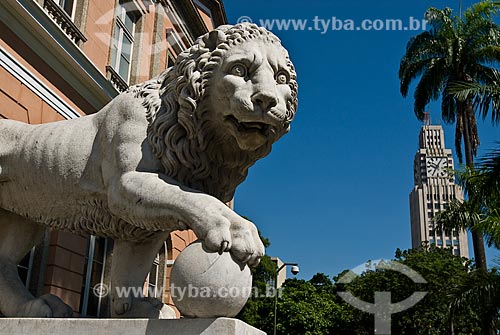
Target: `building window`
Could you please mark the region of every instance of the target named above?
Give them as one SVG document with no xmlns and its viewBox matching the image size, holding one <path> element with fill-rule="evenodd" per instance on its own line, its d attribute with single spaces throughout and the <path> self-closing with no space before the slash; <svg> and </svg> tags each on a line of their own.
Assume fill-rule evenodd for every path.
<svg viewBox="0 0 500 335">
<path fill-rule="evenodd" d="M 158 287 L 159 267 L 160 258 L 159 254 L 157 254 L 150 271 L 148 278 L 148 292 L 146 292 L 146 296 L 157 298 L 160 296 L 161 291 Z"/>
<path fill-rule="evenodd" d="M 451 246 L 452 245 L 452 241 L 450 240 L 446 240 L 446 246 Z"/>
<path fill-rule="evenodd" d="M 21 280 L 26 287 L 29 288 L 30 278 L 31 280 L 31 274 L 33 263 L 35 248 L 35 246 L 21 261 L 17 267 L 18 271 L 18 274 Z"/>
<path fill-rule="evenodd" d="M 102 297 L 98 296 L 94 293 L 94 287 L 99 284 L 103 284 L 104 275 L 104 271 L 106 264 L 106 256 L 108 248 L 108 242 L 106 238 L 91 236 L 88 240 L 87 246 L 86 261 L 84 273 L 84 280 L 81 295 L 80 312 L 81 316 L 89 316 L 98 317 L 101 313 Z"/>
<path fill-rule="evenodd" d="M 87 39 L 75 24 L 73 21 L 74 19 L 76 8 L 76 0 L 43 0 L 43 7 L 56 24 L 58 24 L 60 27 L 76 45 L 81 46 Z M 81 0 L 77 2 L 80 7 L 85 5 L 84 1 L 89 1 L 87 0 Z M 81 21 L 81 17 L 77 18 Z"/>
<path fill-rule="evenodd" d="M 456 246 L 460 245 L 459 244 L 459 240 L 455 239 L 453 241 L 453 245 Z"/>
<path fill-rule="evenodd" d="M 443 246 L 443 241 L 440 239 L 437 240 L 437 245 L 439 246 Z"/>
<path fill-rule="evenodd" d="M 175 62 L 175 58 L 173 54 L 170 50 L 167 50 L 166 61 L 166 67 L 167 69 L 173 66 Z"/>
<path fill-rule="evenodd" d="M 173 28 L 167 28 L 166 31 L 166 39 L 169 44 L 172 48 L 175 54 L 178 55 L 182 52 L 185 48 L 181 40 L 181 38 Z"/>
<path fill-rule="evenodd" d="M 194 0 L 195 5 L 206 15 L 209 17 L 213 25 L 215 26 L 211 10 L 206 6 L 201 2 L 203 1 L 198 0 Z"/>
<path fill-rule="evenodd" d="M 137 17 L 132 11 L 127 9 L 125 4 L 119 3 L 119 4 L 116 10 L 116 17 L 112 42 L 111 49 L 111 66 L 127 84 L 129 84 L 132 55 L 134 40 L 134 36 Z"/>
<path fill-rule="evenodd" d="M 55 1 L 72 19 L 74 16 L 74 7 L 75 1 L 73 0 L 55 0 Z"/>
</svg>

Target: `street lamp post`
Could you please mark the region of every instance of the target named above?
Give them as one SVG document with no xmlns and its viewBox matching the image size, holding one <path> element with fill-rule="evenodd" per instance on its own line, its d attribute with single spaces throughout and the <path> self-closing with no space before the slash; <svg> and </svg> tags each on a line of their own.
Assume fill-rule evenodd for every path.
<svg viewBox="0 0 500 335">
<path fill-rule="evenodd" d="M 276 271 L 275 281 L 274 302 L 274 335 L 276 335 L 277 315 L 277 309 L 278 289 L 278 278 L 279 272 L 283 269 L 288 265 L 293 266 L 292 270 L 294 270 L 292 272 L 295 276 L 299 271 L 298 264 L 296 263 L 283 263 Z"/>
</svg>

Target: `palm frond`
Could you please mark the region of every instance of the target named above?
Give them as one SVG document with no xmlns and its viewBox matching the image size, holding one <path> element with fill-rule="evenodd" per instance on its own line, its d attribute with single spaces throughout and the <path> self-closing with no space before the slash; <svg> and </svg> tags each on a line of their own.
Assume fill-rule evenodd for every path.
<svg viewBox="0 0 500 335">
<path fill-rule="evenodd" d="M 483 85 L 478 83 L 458 82 L 452 83 L 446 88 L 446 92 L 461 101 L 465 101 L 470 99 L 473 100 L 473 105 L 477 112 L 484 120 L 490 113 L 492 123 L 496 124 L 500 123 L 500 77 L 492 80 L 498 80 L 498 84 Z"/>
<path fill-rule="evenodd" d="M 400 74 L 400 81 L 401 79 L 400 87 L 400 91 L 403 97 L 407 97 L 408 90 L 410 85 L 413 80 L 421 76 L 427 69 L 431 63 L 436 60 L 430 59 L 424 59 L 413 62 L 401 67 Z"/>
<path fill-rule="evenodd" d="M 456 119 L 457 111 L 457 100 L 453 94 L 449 94 L 447 93 L 448 89 L 446 87 L 445 89 L 442 98 L 441 105 L 442 117 L 445 123 L 450 124 L 454 123 Z"/>
<path fill-rule="evenodd" d="M 496 1 L 481 1 L 474 4 L 470 7 L 465 10 L 464 15 L 464 20 L 466 24 L 471 24 L 476 21 L 491 21 L 492 18 L 498 15 L 500 7 Z"/>
<path fill-rule="evenodd" d="M 477 230 L 483 233 L 486 238 L 486 241 L 489 247 L 493 246 L 498 249 L 500 248 L 500 213 L 498 209 L 494 209 L 488 216 L 488 217 L 477 225 Z"/>
<path fill-rule="evenodd" d="M 484 334 L 488 330 L 495 329 L 495 324 L 498 320 L 499 316 L 500 298 L 500 276 L 495 272 L 476 271 L 472 272 L 460 282 L 457 286 L 450 289 L 449 294 L 452 301 L 450 308 L 452 315 L 456 315 L 460 311 L 472 308 L 480 313 L 484 329 Z"/>
<path fill-rule="evenodd" d="M 488 153 L 481 159 L 480 159 L 478 163 L 479 168 L 482 172 L 495 187 L 500 190 L 500 149 L 495 149 Z M 500 146 L 500 142 L 496 143 Z"/>
<path fill-rule="evenodd" d="M 414 111 L 418 119 L 423 120 L 426 105 L 432 100 L 437 100 L 439 97 L 443 87 L 446 77 L 445 75 L 446 71 L 446 59 L 439 59 L 430 63 L 421 78 L 415 90 L 414 97 Z"/>
<path fill-rule="evenodd" d="M 464 118 L 463 113 L 459 113 L 457 108 L 456 118 L 455 125 L 455 149 L 457 157 L 460 163 L 464 162 L 463 161 L 462 146 L 462 141 L 464 130 Z"/>
<path fill-rule="evenodd" d="M 454 200 L 448 204 L 448 208 L 438 213 L 434 219 L 434 221 L 439 228 L 445 230 L 450 230 L 454 229 L 461 230 L 473 229 L 481 220 L 481 215 L 479 211 L 475 206 L 475 204 L 466 200 L 462 201 Z"/>
<path fill-rule="evenodd" d="M 409 86 L 413 79 L 417 78 L 419 76 L 426 70 L 429 65 L 436 57 L 439 58 L 439 44 L 436 43 L 434 35 L 427 31 L 424 32 L 413 37 L 408 41 L 405 54 L 401 60 L 398 76 L 401 81 L 400 90 L 403 97 L 407 96 Z"/>
<path fill-rule="evenodd" d="M 442 10 L 432 7 L 426 10 L 426 12 L 424 16 L 428 23 L 432 28 L 432 30 L 437 31 L 450 31 L 456 22 L 452 13 L 452 9 L 448 7 Z"/>
</svg>

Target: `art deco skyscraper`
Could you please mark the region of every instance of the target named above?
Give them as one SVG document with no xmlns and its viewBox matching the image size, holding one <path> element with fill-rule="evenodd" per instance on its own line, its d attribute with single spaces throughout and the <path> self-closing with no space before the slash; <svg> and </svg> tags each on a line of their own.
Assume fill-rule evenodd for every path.
<svg viewBox="0 0 500 335">
<path fill-rule="evenodd" d="M 425 124 L 421 129 L 419 137 L 419 147 L 414 160 L 414 188 L 410 195 L 411 235 L 413 249 L 421 246 L 422 242 L 426 241 L 439 247 L 451 248 L 454 254 L 469 258 L 467 235 L 465 231 L 443 231 L 434 225 L 432 220 L 438 212 L 446 208 L 449 202 L 454 199 L 463 200 L 463 192 L 460 186 L 455 184 L 452 171 L 454 167 L 451 149 L 445 149 L 443 127 L 436 125 Z"/>
</svg>

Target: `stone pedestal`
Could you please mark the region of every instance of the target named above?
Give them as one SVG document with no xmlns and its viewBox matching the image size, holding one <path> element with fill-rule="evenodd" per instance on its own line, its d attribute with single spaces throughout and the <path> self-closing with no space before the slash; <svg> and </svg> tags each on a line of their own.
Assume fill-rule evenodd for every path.
<svg viewBox="0 0 500 335">
<path fill-rule="evenodd" d="M 149 320 L 145 319 L 54 319 L 4 318 L 0 320 L 0 334 L 5 335 L 91 335 L 97 334 L 102 335 L 214 335 L 265 335 L 267 334 L 239 320 L 228 318 L 206 319 Z"/>
</svg>

